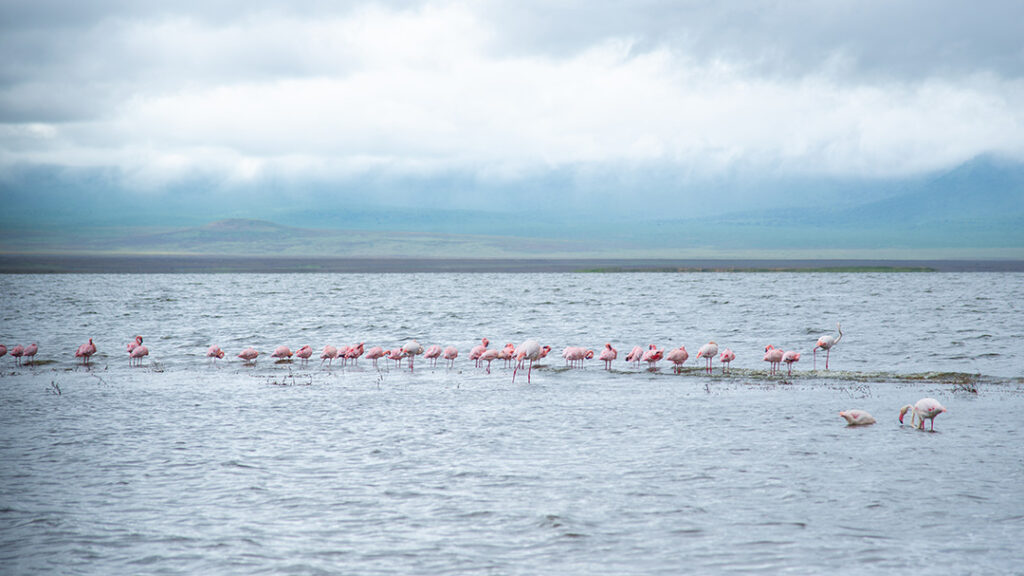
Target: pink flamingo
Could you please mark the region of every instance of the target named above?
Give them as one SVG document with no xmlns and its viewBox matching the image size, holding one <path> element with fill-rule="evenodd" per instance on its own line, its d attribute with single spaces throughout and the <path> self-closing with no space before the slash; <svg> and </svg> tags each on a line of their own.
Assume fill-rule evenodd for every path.
<svg viewBox="0 0 1024 576">
<path fill-rule="evenodd" d="M 663 351 L 658 349 L 654 344 L 651 344 L 646 352 L 643 353 L 642 360 L 643 362 L 647 362 L 650 370 L 655 370 L 657 362 L 663 358 Z"/>
<path fill-rule="evenodd" d="M 566 360 L 570 367 L 583 367 L 583 362 L 588 359 L 592 359 L 594 355 L 594 351 L 585 349 L 582 347 L 571 346 L 564 349 L 562 355 Z"/>
<path fill-rule="evenodd" d="M 290 359 L 293 355 L 292 351 L 286 346 L 282 345 L 277 347 L 271 355 L 272 358 L 286 359 Z"/>
<path fill-rule="evenodd" d="M 211 345 L 208 349 L 206 355 L 207 357 L 212 358 L 215 363 L 217 359 L 222 359 L 226 353 L 217 345 Z"/>
<path fill-rule="evenodd" d="M 852 410 L 840 411 L 839 415 L 847 421 L 848 426 L 862 426 L 874 424 L 876 421 L 869 413 L 863 410 L 853 409 Z"/>
<path fill-rule="evenodd" d="M 430 346 L 426 348 L 423 355 L 425 359 L 431 360 L 431 365 L 436 367 L 436 360 L 440 357 L 442 353 L 442 349 L 440 345 L 434 345 Z"/>
<path fill-rule="evenodd" d="M 443 354 L 444 359 L 449 362 L 449 368 L 453 368 L 455 359 L 458 357 L 458 349 L 453 346 L 449 346 L 444 349 Z"/>
<path fill-rule="evenodd" d="M 10 350 L 10 354 L 16 361 L 16 365 L 21 365 L 21 359 L 24 353 L 24 347 L 20 344 L 15 346 Z"/>
<path fill-rule="evenodd" d="M 8 350 L 6 346 L 1 344 L 0 345 L 0 357 L 2 357 L 7 354 Z"/>
<path fill-rule="evenodd" d="M 720 361 L 726 365 L 724 371 L 728 373 L 730 364 L 735 358 L 734 352 L 730 349 L 726 348 L 720 355 Z"/>
<path fill-rule="evenodd" d="M 304 345 L 295 352 L 295 356 L 301 359 L 303 364 L 308 364 L 308 359 L 312 356 L 314 352 L 312 348 L 308 345 Z"/>
<path fill-rule="evenodd" d="M 249 347 L 242 350 L 237 356 L 237 357 L 241 359 L 247 364 L 255 364 L 257 358 L 260 352 L 251 347 Z"/>
<path fill-rule="evenodd" d="M 499 358 L 501 351 L 496 349 L 487 349 L 480 355 L 479 360 L 481 363 L 486 362 L 486 373 L 490 374 L 490 369 L 492 361 Z"/>
<path fill-rule="evenodd" d="M 935 398 L 922 398 L 912 406 L 908 404 L 901 408 L 899 418 L 902 425 L 904 416 L 908 410 L 912 410 L 911 426 L 914 427 L 917 419 L 921 420 L 918 429 L 923 429 L 925 419 L 931 420 L 931 431 L 934 431 L 934 418 L 938 415 L 948 411 Z"/>
<path fill-rule="evenodd" d="M 604 362 L 606 370 L 610 370 L 612 361 L 614 361 L 617 357 L 617 350 L 612 347 L 610 343 L 606 343 L 604 349 L 599 355 L 599 359 Z"/>
<path fill-rule="evenodd" d="M 132 347 L 130 353 L 129 351 L 130 364 L 134 361 L 135 366 L 141 365 L 143 358 L 149 354 L 148 348 L 142 344 L 142 339 L 140 335 L 136 339 L 136 345 Z"/>
<path fill-rule="evenodd" d="M 678 374 L 681 372 L 682 365 L 688 360 L 689 355 L 684 346 L 680 346 L 679 348 L 671 350 L 664 355 L 665 360 L 672 362 L 674 366 L 674 372 Z"/>
<path fill-rule="evenodd" d="M 424 348 L 415 340 L 411 340 L 401 347 L 403 352 L 409 359 L 409 363 L 411 372 L 414 368 L 414 356 L 423 354 Z"/>
<path fill-rule="evenodd" d="M 34 357 L 38 351 L 38 346 L 36 343 L 32 343 L 24 348 L 23 353 L 23 357 L 26 358 L 26 362 L 34 363 Z"/>
<path fill-rule="evenodd" d="M 636 367 L 639 367 L 644 351 L 640 346 L 634 346 L 630 353 L 626 356 L 625 360 L 630 363 L 634 363 Z"/>
<path fill-rule="evenodd" d="M 714 358 L 718 353 L 718 346 L 714 341 L 710 341 L 699 348 L 696 358 L 704 358 L 706 361 L 706 370 L 707 374 L 712 374 L 712 362 Z"/>
<path fill-rule="evenodd" d="M 765 349 L 765 355 L 763 360 L 770 363 L 770 374 L 773 375 L 776 373 L 778 367 L 782 361 L 784 353 L 784 351 L 776 348 L 772 345 L 768 345 Z"/>
<path fill-rule="evenodd" d="M 816 371 L 816 352 L 818 348 L 820 348 L 826 351 L 826 370 L 828 370 L 829 357 L 830 349 L 840 341 L 843 335 L 841 331 L 840 323 L 837 323 L 838 338 L 831 335 L 824 335 L 819 338 L 813 351 L 814 359 L 814 368 Z"/>
<path fill-rule="evenodd" d="M 476 367 L 480 367 L 481 363 L 479 359 L 481 354 L 486 350 L 489 344 L 489 340 L 486 338 L 482 338 L 481 341 L 483 343 L 472 348 L 469 355 L 469 359 L 475 361 Z"/>
<path fill-rule="evenodd" d="M 359 357 L 363 356 L 364 352 L 364 344 L 365 343 L 361 342 L 356 345 L 349 348 L 345 354 L 345 361 L 352 361 L 353 365 L 357 361 Z"/>
<path fill-rule="evenodd" d="M 782 362 L 787 363 L 789 371 L 788 373 L 790 377 L 792 374 L 792 367 L 793 363 L 798 362 L 800 358 L 800 353 L 795 351 L 786 351 L 783 355 Z"/>
<path fill-rule="evenodd" d="M 513 372 L 513 383 L 514 383 L 517 372 L 520 367 L 525 360 L 529 360 L 528 377 L 528 384 L 531 380 L 532 366 L 535 361 L 541 358 L 543 349 L 539 343 L 535 340 L 526 340 L 517 347 L 515 356 L 517 361 L 517 365 Z"/>
<path fill-rule="evenodd" d="M 395 348 L 384 352 L 388 359 L 395 361 L 398 367 L 400 367 L 402 359 L 406 357 L 405 351 L 400 348 Z"/>
<path fill-rule="evenodd" d="M 371 360 L 374 368 L 376 368 L 378 359 L 384 356 L 385 353 L 381 346 L 375 346 L 367 350 L 365 354 L 365 358 Z"/>
<path fill-rule="evenodd" d="M 325 360 L 328 362 L 329 366 L 332 365 L 334 359 L 338 357 L 339 353 L 338 349 L 334 346 L 326 344 L 320 356 L 322 360 L 321 367 Z"/>
<path fill-rule="evenodd" d="M 515 350 L 515 345 L 512 343 L 506 343 L 505 347 L 500 350 L 498 358 L 504 360 L 505 368 L 509 368 L 514 358 Z"/>
<path fill-rule="evenodd" d="M 87 365 L 89 362 L 91 357 L 97 350 L 92 338 L 91 337 L 87 343 L 82 345 L 76 350 L 75 356 L 83 358 L 83 365 Z"/>
<path fill-rule="evenodd" d="M 133 341 L 128 343 L 126 348 L 129 355 L 137 346 L 141 345 L 143 341 L 142 337 L 137 335 Z"/>
</svg>

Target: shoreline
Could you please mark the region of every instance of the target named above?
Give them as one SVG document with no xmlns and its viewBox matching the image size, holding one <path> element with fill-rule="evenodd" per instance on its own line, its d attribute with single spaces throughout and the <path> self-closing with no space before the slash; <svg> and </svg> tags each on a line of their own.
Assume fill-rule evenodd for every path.
<svg viewBox="0 0 1024 576">
<path fill-rule="evenodd" d="M 644 259 L 484 258 L 425 259 L 421 258 L 345 258 L 222 256 L 202 255 L 22 255 L 0 254 L 0 274 L 133 273 L 473 273 L 678 273 L 721 272 L 883 273 L 892 272 L 1024 272 L 1024 260 L 880 260 L 830 259 Z"/>
</svg>

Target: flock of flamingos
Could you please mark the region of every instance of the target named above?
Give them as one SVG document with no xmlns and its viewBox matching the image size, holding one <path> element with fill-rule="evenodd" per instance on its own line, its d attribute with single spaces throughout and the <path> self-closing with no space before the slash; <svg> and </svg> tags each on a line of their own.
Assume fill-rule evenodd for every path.
<svg viewBox="0 0 1024 576">
<path fill-rule="evenodd" d="M 355 362 L 361 357 L 371 360 L 376 368 L 378 359 L 383 358 L 400 363 L 406 358 L 412 370 L 415 357 L 421 355 L 436 365 L 437 358 L 444 358 L 451 368 L 460 351 L 453 346 L 443 348 L 436 344 L 425 348 L 416 341 L 412 340 L 399 347 L 387 350 L 377 346 L 364 350 L 364 342 L 353 346 L 325 346 L 320 354 L 321 364 L 339 360 L 343 363 Z M 514 365 L 513 382 L 519 369 L 528 362 L 528 383 L 531 377 L 533 362 L 549 355 L 552 346 L 542 346 L 535 340 L 526 340 L 518 346 L 510 343 L 500 349 L 488 348 L 490 341 L 483 337 L 481 343 L 470 350 L 469 357 L 480 368 L 486 363 L 486 370 L 489 374 L 491 362 L 502 359 L 507 366 Z M 645 361 L 652 370 L 663 359 L 673 364 L 676 373 L 680 372 L 689 355 L 684 345 L 666 352 L 652 344 L 646 350 L 636 345 L 624 359 L 638 366 Z M 899 420 L 902 424 L 907 411 L 912 412 L 911 425 L 923 429 L 925 419 L 929 420 L 934 431 L 934 418 L 947 410 L 934 398 L 923 398 L 913 405 L 906 405 L 900 410 Z M 713 370 L 712 362 L 717 355 L 725 373 L 736 356 L 732 349 L 724 348 L 720 354 L 718 345 L 713 340 L 699 348 L 695 359 L 704 359 L 706 373 L 711 374 Z M 784 362 L 792 375 L 792 365 L 800 360 L 800 353 L 767 345 L 763 360 L 770 363 L 769 374 L 775 374 Z M 582 367 L 584 361 L 594 358 L 596 352 L 577 346 L 567 346 L 561 354 L 569 367 Z M 9 353 L 20 366 L 23 358 L 31 363 L 38 352 L 38 345 L 34 343 L 27 346 L 17 345 L 10 349 L 0 343 L 0 357 Z M 293 352 L 286 346 L 278 346 L 270 356 L 279 359 L 291 359 L 294 355 L 306 364 L 315 352 L 310 346 L 306 345 Z M 127 345 L 129 365 L 139 365 L 149 352 L 140 335 Z M 824 335 L 818 339 L 813 351 L 816 365 L 816 353 L 819 348 L 826 352 L 825 370 L 828 370 L 829 352 L 842 338 L 841 327 L 837 324 L 838 336 Z M 838 413 L 852 426 L 875 424 L 876 420 L 865 411 L 854 409 Z M 597 356 L 608 370 L 618 357 L 618 351 L 608 342 Z M 97 349 L 91 338 L 76 350 L 75 355 L 87 365 Z M 260 353 L 252 347 L 241 350 L 237 357 L 248 363 L 254 363 Z M 205 355 L 215 361 L 224 357 L 225 353 L 218 345 L 212 345 Z"/>
</svg>

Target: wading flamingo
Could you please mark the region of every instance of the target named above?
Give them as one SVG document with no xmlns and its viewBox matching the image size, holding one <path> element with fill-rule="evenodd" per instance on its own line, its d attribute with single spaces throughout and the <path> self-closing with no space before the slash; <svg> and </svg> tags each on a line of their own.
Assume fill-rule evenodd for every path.
<svg viewBox="0 0 1024 576">
<path fill-rule="evenodd" d="M 326 360 L 331 367 L 333 360 L 337 358 L 339 353 L 337 347 L 329 345 L 325 345 L 320 357 L 322 359 L 321 366 Z"/>
<path fill-rule="evenodd" d="M 32 343 L 24 348 L 23 352 L 23 356 L 26 360 L 26 364 L 30 362 L 34 363 L 34 357 L 38 351 L 38 347 L 37 343 Z"/>
<path fill-rule="evenodd" d="M 663 358 L 663 350 L 659 350 L 654 344 L 650 344 L 648 350 L 643 353 L 641 360 L 648 363 L 650 370 L 655 370 L 657 362 Z"/>
<path fill-rule="evenodd" d="M 480 363 L 486 362 L 486 373 L 490 374 L 490 367 L 492 361 L 499 358 L 501 351 L 496 349 L 487 349 L 480 355 L 479 360 Z"/>
<path fill-rule="evenodd" d="M 617 350 L 612 347 L 610 343 L 606 343 L 604 349 L 599 355 L 599 359 L 603 361 L 605 365 L 605 370 L 610 370 L 612 362 L 617 358 Z"/>
<path fill-rule="evenodd" d="M 24 351 L 24 347 L 19 344 L 10 349 L 10 354 L 16 361 L 16 365 L 21 365 L 21 359 L 23 355 Z"/>
<path fill-rule="evenodd" d="M 915 420 L 920 420 L 918 428 L 923 429 L 925 419 L 931 420 L 931 431 L 934 431 L 934 418 L 938 415 L 948 411 L 935 398 L 922 398 L 913 405 L 907 405 L 901 408 L 899 418 L 902 425 L 904 416 L 908 411 L 912 411 L 911 427 L 915 426 Z"/>
<path fill-rule="evenodd" d="M 824 335 L 819 338 L 813 351 L 814 357 L 814 368 L 816 371 L 816 352 L 818 348 L 820 348 L 826 351 L 826 370 L 829 370 L 829 357 L 830 349 L 840 341 L 843 336 L 839 322 L 837 324 L 838 337 L 831 335 Z"/>
<path fill-rule="evenodd" d="M 444 349 L 443 354 L 444 359 L 448 362 L 448 367 L 453 369 L 455 359 L 458 357 L 458 349 L 453 346 L 449 346 Z"/>
<path fill-rule="evenodd" d="M 697 356 L 698 359 L 703 358 L 706 360 L 706 372 L 711 375 L 712 371 L 712 362 L 714 358 L 718 353 L 718 346 L 714 341 L 710 341 L 699 348 Z"/>
<path fill-rule="evenodd" d="M 679 348 L 671 350 L 664 355 L 665 360 L 673 363 L 674 372 L 678 374 L 681 372 L 682 366 L 689 358 L 689 353 L 686 351 L 685 346 L 680 346 Z"/>
<path fill-rule="evenodd" d="M 517 347 L 515 352 L 516 366 L 513 372 L 513 384 L 518 370 L 522 366 L 525 360 L 529 360 L 528 375 L 528 384 L 531 380 L 532 366 L 535 361 L 545 356 L 548 351 L 550 351 L 550 346 L 541 346 L 536 340 L 526 340 Z"/>
<path fill-rule="evenodd" d="M 310 345 L 304 345 L 295 352 L 295 356 L 301 359 L 303 364 L 308 364 L 308 359 L 312 356 L 314 352 Z"/>
<path fill-rule="evenodd" d="M 410 370 L 414 370 L 414 356 L 423 354 L 424 348 L 415 340 L 411 340 L 402 346 L 402 351 L 409 359 Z"/>
<path fill-rule="evenodd" d="M 292 351 L 286 346 L 282 345 L 277 347 L 271 355 L 272 358 L 286 359 L 290 359 L 293 355 Z"/>
<path fill-rule="evenodd" d="M 724 372 L 729 372 L 730 363 L 735 359 L 735 353 L 730 349 L 726 348 L 720 355 L 720 360 L 724 365 Z"/>
<path fill-rule="evenodd" d="M 149 354 L 148 348 L 142 344 L 142 337 L 137 335 L 136 341 L 136 345 L 132 347 L 129 353 L 130 365 L 133 361 L 135 365 L 141 365 L 142 359 Z"/>
<path fill-rule="evenodd" d="M 482 338 L 481 341 L 483 343 L 472 348 L 469 355 L 469 359 L 475 362 L 476 367 L 480 367 L 481 363 L 479 359 L 481 354 L 486 350 L 489 344 L 489 340 L 486 338 Z"/>
<path fill-rule="evenodd" d="M 359 357 L 363 356 L 364 352 L 364 344 L 365 343 L 361 342 L 356 345 L 348 348 L 344 356 L 346 363 L 351 360 L 354 365 Z"/>
<path fill-rule="evenodd" d="M 206 355 L 207 357 L 212 358 L 215 363 L 217 359 L 222 359 L 226 353 L 217 345 L 211 345 L 208 349 Z"/>
<path fill-rule="evenodd" d="M 83 365 L 88 365 L 90 358 L 96 351 L 96 347 L 91 337 L 87 343 L 83 344 L 76 350 L 75 356 L 83 358 Z"/>
<path fill-rule="evenodd" d="M 780 349 L 776 348 L 772 345 L 768 345 L 765 349 L 765 354 L 763 360 L 770 363 L 770 375 L 774 375 L 783 359 L 784 351 Z"/>
<path fill-rule="evenodd" d="M 7 354 L 8 350 L 6 346 L 1 344 L 0 345 L 0 357 L 2 357 Z"/>
<path fill-rule="evenodd" d="M 515 345 L 512 343 L 506 343 L 505 347 L 500 350 L 498 358 L 503 360 L 505 368 L 509 368 L 514 357 L 515 351 Z"/>
<path fill-rule="evenodd" d="M 640 346 L 634 346 L 630 353 L 626 356 L 625 360 L 629 363 L 633 363 L 638 368 L 644 352 Z"/>
<path fill-rule="evenodd" d="M 384 350 L 379 346 L 374 346 L 365 352 L 365 358 L 371 360 L 374 368 L 378 367 L 377 366 L 377 360 L 385 355 Z"/>
<path fill-rule="evenodd" d="M 442 351 L 441 345 L 431 345 L 425 349 L 423 356 L 427 359 L 431 360 L 431 365 L 436 367 L 437 358 L 441 357 Z"/>
<path fill-rule="evenodd" d="M 252 347 L 248 347 L 240 352 L 237 357 L 242 359 L 246 364 L 255 364 L 257 358 L 260 353 Z"/>
<path fill-rule="evenodd" d="M 799 361 L 800 357 L 800 353 L 795 351 L 786 351 L 783 355 L 782 362 L 787 363 L 789 370 L 788 374 L 791 376 L 792 372 L 792 364 Z"/>
<path fill-rule="evenodd" d="M 862 426 L 874 424 L 877 420 L 864 410 L 854 409 L 852 410 L 840 411 L 839 415 L 846 420 L 849 426 Z"/>
</svg>

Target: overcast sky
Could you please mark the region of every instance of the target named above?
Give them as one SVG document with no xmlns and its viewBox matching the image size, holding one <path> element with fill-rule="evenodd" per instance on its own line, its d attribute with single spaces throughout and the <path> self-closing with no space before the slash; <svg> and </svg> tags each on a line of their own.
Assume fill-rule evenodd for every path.
<svg viewBox="0 0 1024 576">
<path fill-rule="evenodd" d="M 444 182 L 458 181 L 463 191 L 515 190 L 518 184 L 557 178 L 574 198 L 587 198 L 589 183 L 619 183 L 630 192 L 740 173 L 749 182 L 762 177 L 895 178 L 948 169 L 983 154 L 1024 162 L 1024 2 L 856 0 L 753 2 L 675 1 L 313 2 L 207 0 L 199 2 L 0 0 L 0 172 L 34 166 L 105 169 L 125 188 L 155 195 L 197 175 L 219 183 L 212 192 L 257 188 L 269 181 L 334 183 L 345 187 L 385 177 L 419 185 L 424 194 L 445 195 Z"/>
</svg>

